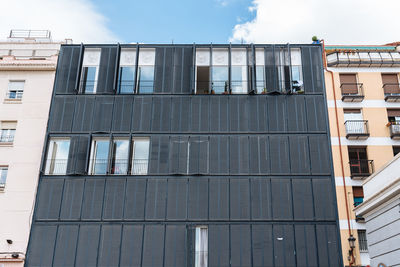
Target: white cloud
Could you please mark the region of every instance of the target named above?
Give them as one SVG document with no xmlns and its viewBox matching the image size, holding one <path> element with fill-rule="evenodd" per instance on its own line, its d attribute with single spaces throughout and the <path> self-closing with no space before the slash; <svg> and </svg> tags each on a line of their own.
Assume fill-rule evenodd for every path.
<svg viewBox="0 0 400 267">
<path fill-rule="evenodd" d="M 0 17 L 0 39 L 7 37 L 11 29 L 29 29 L 34 30 L 38 29 L 51 30 L 52 34 L 54 40 L 62 40 L 66 38 L 72 38 L 74 43 L 104 43 L 117 42 L 118 38 L 107 26 L 108 19 L 101 14 L 89 0 L 8 0 L 2 3 L 2 13 Z"/>
<path fill-rule="evenodd" d="M 255 17 L 252 21 L 237 24 L 233 30 L 231 41 L 236 42 L 243 40 L 247 42 L 260 43 L 310 43 L 313 35 L 325 39 L 327 44 L 382 44 L 399 41 L 400 37 L 399 32 L 399 24 L 397 19 L 399 15 L 400 5 L 400 0 L 336 0 L 332 1 L 322 0 L 254 0 L 248 10 L 256 12 Z"/>
</svg>

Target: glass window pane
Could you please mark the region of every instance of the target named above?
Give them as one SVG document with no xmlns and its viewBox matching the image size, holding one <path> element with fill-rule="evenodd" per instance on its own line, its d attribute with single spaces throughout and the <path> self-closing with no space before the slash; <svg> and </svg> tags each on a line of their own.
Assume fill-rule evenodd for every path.
<svg viewBox="0 0 400 267">
<path fill-rule="evenodd" d="M 213 67 L 212 70 L 212 90 L 214 90 L 214 93 L 219 94 L 221 94 L 225 92 L 228 92 L 228 71 L 229 71 L 228 67 L 224 67 Z"/>
<path fill-rule="evenodd" d="M 259 94 L 267 91 L 264 85 L 265 73 L 265 67 L 263 66 L 256 66 L 256 83 L 257 93 Z"/>
<path fill-rule="evenodd" d="M 91 164 L 91 173 L 94 174 L 106 174 L 107 172 L 108 162 L 109 144 L 109 140 L 95 140 L 93 143 L 92 157 Z"/>
<path fill-rule="evenodd" d="M 127 174 L 128 168 L 129 145 L 129 140 L 114 140 L 113 143 L 113 155 L 111 165 L 111 173 L 114 174 Z"/>
<path fill-rule="evenodd" d="M 119 93 L 133 93 L 135 78 L 135 67 L 120 67 L 119 77 L 118 84 Z"/>
<path fill-rule="evenodd" d="M 68 158 L 69 152 L 70 141 L 65 139 L 63 140 L 60 139 L 50 140 L 47 156 L 46 166 L 45 173 L 47 174 L 54 175 L 58 175 L 65 174 L 67 169 Z"/>
<path fill-rule="evenodd" d="M 96 89 L 96 83 L 97 67 L 84 67 L 82 71 L 82 81 L 81 79 L 82 87 L 82 91 L 85 93 L 95 93 Z"/>
<path fill-rule="evenodd" d="M 9 169 L 5 167 L 1 167 L 3 168 L 0 168 L 0 186 L 3 187 L 4 187 L 4 184 L 5 186 L 8 170 Z"/>
<path fill-rule="evenodd" d="M 148 167 L 149 151 L 149 145 L 150 141 L 147 139 L 134 139 L 133 142 L 133 155 L 132 170 L 132 174 L 136 174 L 140 175 L 147 174 Z"/>
<path fill-rule="evenodd" d="M 232 93 L 247 93 L 247 67 L 245 66 L 232 66 L 231 69 L 231 73 Z"/>
<path fill-rule="evenodd" d="M 153 93 L 154 81 L 154 66 L 139 66 L 138 81 L 138 92 L 141 93 Z"/>
<path fill-rule="evenodd" d="M 196 227 L 195 238 L 195 267 L 207 267 L 208 259 L 208 228 L 206 227 Z"/>
</svg>

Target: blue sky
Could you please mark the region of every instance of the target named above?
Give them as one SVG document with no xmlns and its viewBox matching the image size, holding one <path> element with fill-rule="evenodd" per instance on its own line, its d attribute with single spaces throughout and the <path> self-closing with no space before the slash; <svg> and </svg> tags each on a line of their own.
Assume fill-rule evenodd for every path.
<svg viewBox="0 0 400 267">
<path fill-rule="evenodd" d="M 132 1 L 126 0 L 113 1 L 107 0 L 96 0 L 95 3 L 99 12 L 109 19 L 107 23 L 110 30 L 120 38 L 122 42 L 167 43 L 175 42 L 173 43 L 207 43 L 211 42 L 216 43 L 224 43 L 228 42 L 233 30 L 234 26 L 240 22 L 252 20 L 255 14 L 254 12 L 250 12 L 248 8 L 251 4 L 251 0 L 163 0 L 165 1 L 153 0 Z"/>
</svg>

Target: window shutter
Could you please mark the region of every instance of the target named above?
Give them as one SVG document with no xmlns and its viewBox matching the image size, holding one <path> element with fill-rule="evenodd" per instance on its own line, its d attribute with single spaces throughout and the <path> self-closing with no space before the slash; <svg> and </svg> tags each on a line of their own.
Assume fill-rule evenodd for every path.
<svg viewBox="0 0 400 267">
<path fill-rule="evenodd" d="M 115 68 L 117 61 L 117 46 L 111 46 L 109 47 L 105 47 L 101 48 L 101 53 L 99 71 L 97 90 L 98 93 L 113 94 L 114 92 L 115 72 Z"/>
<path fill-rule="evenodd" d="M 74 46 L 62 46 L 59 56 L 57 67 L 57 73 L 55 83 L 55 89 L 54 89 L 56 93 L 65 94 L 65 93 L 70 94 L 75 94 L 77 89 L 76 86 L 76 81 L 78 77 L 79 60 L 80 52 L 81 47 L 76 45 Z"/>
<path fill-rule="evenodd" d="M 193 267 L 195 263 L 195 227 L 191 225 L 188 225 L 187 228 L 187 266 L 189 267 Z"/>
<path fill-rule="evenodd" d="M 354 185 L 353 190 L 353 195 L 354 197 L 358 197 L 362 198 L 364 197 L 363 188 L 361 187 L 357 187 L 359 186 L 355 187 Z"/>
<path fill-rule="evenodd" d="M 339 74 L 341 86 L 342 88 L 342 93 L 347 94 L 357 94 L 358 92 L 357 84 L 357 79 L 356 74 Z"/>
<path fill-rule="evenodd" d="M 89 135 L 78 135 L 72 137 L 70 142 L 70 149 L 68 158 L 67 175 L 70 174 L 79 174 L 81 175 L 86 173 L 87 171 L 86 169 L 88 153 Z"/>
</svg>

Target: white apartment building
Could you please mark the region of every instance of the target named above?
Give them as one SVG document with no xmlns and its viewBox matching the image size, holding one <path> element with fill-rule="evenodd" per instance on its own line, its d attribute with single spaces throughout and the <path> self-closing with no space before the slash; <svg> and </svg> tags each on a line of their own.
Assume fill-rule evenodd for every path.
<svg viewBox="0 0 400 267">
<path fill-rule="evenodd" d="M 60 45 L 66 42 L 52 42 L 50 31 L 11 31 L 7 39 L 0 42 L 0 263 L 0 267 L 17 266 L 23 266 L 29 236 L 42 152 L 43 147 L 57 61 Z"/>
</svg>

